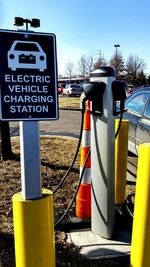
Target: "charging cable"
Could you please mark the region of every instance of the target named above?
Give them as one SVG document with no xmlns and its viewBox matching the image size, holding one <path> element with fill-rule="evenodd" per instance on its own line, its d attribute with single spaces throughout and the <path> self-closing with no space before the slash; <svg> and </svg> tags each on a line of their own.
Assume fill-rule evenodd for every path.
<svg viewBox="0 0 150 267">
<path fill-rule="evenodd" d="M 123 117 L 123 113 L 127 110 L 124 109 L 124 100 L 121 100 L 120 107 L 120 112 L 116 112 L 116 110 L 114 114 L 117 115 L 115 114 L 120 114 L 120 118 L 119 123 L 117 130 L 115 134 L 115 139 L 116 139 L 119 133 L 121 126 Z"/>
<path fill-rule="evenodd" d="M 81 123 L 80 132 L 79 139 L 75 155 L 73 160 L 69 168 L 64 176 L 60 182 L 54 190 L 53 193 L 54 195 L 61 186 L 68 176 L 72 169 L 76 160 L 80 147 L 82 138 L 83 126 L 84 120 L 85 104 L 86 98 L 85 98 L 83 99 L 82 100 L 82 114 Z"/>
<path fill-rule="evenodd" d="M 64 213 L 63 215 L 58 221 L 55 225 L 56 228 L 62 221 L 66 216 L 68 213 L 73 204 L 74 201 L 76 197 L 81 184 L 85 169 L 87 162 L 91 152 L 91 149 L 89 149 L 89 150 L 86 157 L 83 168 L 81 174 L 78 185 L 76 189 L 75 193 L 67 209 Z"/>
</svg>

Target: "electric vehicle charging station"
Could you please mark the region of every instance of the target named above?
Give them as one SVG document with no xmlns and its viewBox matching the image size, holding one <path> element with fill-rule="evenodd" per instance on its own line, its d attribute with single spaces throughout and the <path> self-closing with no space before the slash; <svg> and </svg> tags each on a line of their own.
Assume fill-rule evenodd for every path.
<svg viewBox="0 0 150 267">
<path fill-rule="evenodd" d="M 91 211 L 92 215 L 91 222 L 91 230 L 102 237 L 110 239 L 113 235 L 115 216 L 114 189 L 114 175 L 115 153 L 115 122 L 114 101 L 121 100 L 118 98 L 126 98 L 124 89 L 120 94 L 120 88 L 125 89 L 124 83 L 118 82 L 115 83 L 115 74 L 114 70 L 110 67 L 101 67 L 100 69 L 94 70 L 91 74 L 90 78 L 90 82 L 84 86 L 84 92 L 87 98 L 92 101 L 91 130 L 91 169 L 92 191 L 92 204 Z M 116 95 L 114 98 L 115 92 L 115 86 L 116 88 Z"/>
</svg>

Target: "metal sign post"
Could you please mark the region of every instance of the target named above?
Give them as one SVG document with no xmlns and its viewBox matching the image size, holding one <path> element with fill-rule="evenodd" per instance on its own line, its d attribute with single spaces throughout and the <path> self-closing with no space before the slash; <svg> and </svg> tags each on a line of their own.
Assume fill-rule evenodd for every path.
<svg viewBox="0 0 150 267">
<path fill-rule="evenodd" d="M 25 267 L 30 267 L 34 266 L 39 267 L 56 266 L 55 262 L 54 229 L 53 202 L 53 196 L 51 190 L 42 190 L 41 186 L 40 163 L 39 125 L 38 120 L 54 120 L 58 119 L 57 77 L 56 42 L 54 34 L 37 33 L 26 31 L 20 31 L 0 30 L 0 119 L 6 121 L 20 121 L 21 174 L 22 191 L 13 196 L 13 210 L 14 224 L 15 246 L 16 267 L 24 266 Z M 37 27 L 40 21 L 36 19 L 26 20 L 17 17 L 15 25 L 26 23 L 27 26 L 28 22 Z"/>
<path fill-rule="evenodd" d="M 22 194 L 24 199 L 37 199 L 42 197 L 41 181 L 40 170 L 40 154 L 39 133 L 39 123 L 35 121 L 33 122 L 22 121 L 21 123 L 20 121 L 20 140 L 21 162 L 21 170 L 22 170 L 21 174 Z"/>
</svg>

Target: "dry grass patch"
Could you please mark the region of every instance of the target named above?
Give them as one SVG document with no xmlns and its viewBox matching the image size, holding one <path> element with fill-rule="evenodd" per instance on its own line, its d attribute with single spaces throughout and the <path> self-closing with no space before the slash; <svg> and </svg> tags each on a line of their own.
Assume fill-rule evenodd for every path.
<svg viewBox="0 0 150 267">
<path fill-rule="evenodd" d="M 71 163 L 75 153 L 78 140 L 72 138 L 47 136 L 45 137 L 41 137 L 40 141 L 41 153 L 41 170 L 42 186 L 49 189 L 53 191 L 65 174 Z M 12 217 L 12 205 L 11 200 L 13 195 L 17 192 L 21 190 L 21 179 L 20 158 L 19 137 L 12 137 L 12 148 L 13 152 L 16 156 L 16 159 L 12 160 L 4 161 L 0 162 L 0 213 L 0 231 L 5 232 L 13 232 Z M 72 171 L 64 183 L 61 187 L 56 193 L 54 197 L 54 204 L 56 209 L 59 208 L 59 213 L 62 214 L 63 213 L 63 209 L 67 207 L 70 202 L 78 182 L 79 174 L 79 156 Z M 58 217 L 60 215 L 57 213 Z"/>
<path fill-rule="evenodd" d="M 59 107 L 62 108 L 69 108 L 76 109 L 80 109 L 80 97 L 59 97 Z"/>
<path fill-rule="evenodd" d="M 0 267 L 15 267 L 14 250 L 14 246 L 12 240 L 13 235 L 12 204 L 12 196 L 17 192 L 21 190 L 21 180 L 20 157 L 19 137 L 12 137 L 12 148 L 13 152 L 16 156 L 15 160 L 1 161 L 0 164 Z M 78 140 L 73 138 L 49 136 L 44 136 L 40 138 L 41 150 L 41 168 L 42 186 L 53 191 L 65 174 L 71 163 L 75 154 Z M 73 267 L 82 266 L 95 267 L 118 266 L 127 267 L 129 263 L 127 258 L 123 259 L 103 261 L 101 262 L 97 260 L 90 260 L 80 255 L 80 248 L 68 243 L 67 242 L 66 234 L 62 232 L 56 232 L 55 235 L 56 255 L 57 267 L 61 267 L 68 266 Z M 68 178 L 54 196 L 55 222 L 60 218 L 68 206 L 74 194 L 79 178 L 80 154 L 74 167 Z M 74 206 L 73 206 L 70 213 L 65 220 L 70 220 L 70 218 L 74 213 Z"/>
<path fill-rule="evenodd" d="M 15 155 L 15 160 L 1 161 L 0 164 L 0 267 L 15 267 L 13 240 L 13 225 L 12 202 L 12 196 L 17 192 L 21 190 L 21 180 L 20 157 L 19 137 L 12 137 L 12 150 Z M 65 174 L 71 163 L 76 150 L 78 140 L 72 138 L 48 136 L 45 136 L 40 138 L 41 156 L 41 170 L 42 186 L 53 191 Z M 74 194 L 79 177 L 79 156 L 72 171 L 64 183 L 54 196 L 55 223 L 60 218 L 69 204 Z M 79 258 L 79 249 L 72 244 L 71 245 L 66 242 L 66 233 L 57 232 L 55 233 L 56 241 L 56 250 L 57 266 L 70 266 L 70 261 L 74 262 L 74 255 L 77 254 Z M 73 205 L 70 215 L 65 218 L 69 220 L 72 213 L 74 213 L 74 207 Z M 71 255 L 68 257 L 68 252 Z"/>
</svg>

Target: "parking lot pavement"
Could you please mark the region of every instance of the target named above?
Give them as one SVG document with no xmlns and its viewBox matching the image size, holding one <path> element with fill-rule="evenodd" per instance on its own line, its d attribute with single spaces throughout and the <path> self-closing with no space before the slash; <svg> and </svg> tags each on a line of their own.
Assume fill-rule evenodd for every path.
<svg viewBox="0 0 150 267">
<path fill-rule="evenodd" d="M 69 135 L 69 133 L 74 135 L 78 137 L 80 129 L 81 119 L 81 112 L 79 111 L 60 110 L 60 115 L 58 120 L 50 121 L 49 120 L 45 121 L 39 121 L 40 131 L 41 134 L 45 134 L 60 133 L 60 136 L 63 132 L 65 136 L 65 133 Z M 19 133 L 19 122 L 10 122 L 10 125 L 11 135 L 18 135 Z M 31 123 L 33 122 L 31 121 L 30 121 Z"/>
<path fill-rule="evenodd" d="M 134 182 L 136 181 L 137 169 L 138 159 L 139 158 L 133 155 L 131 156 L 132 155 L 128 156 L 127 167 L 127 181 Z"/>
</svg>

